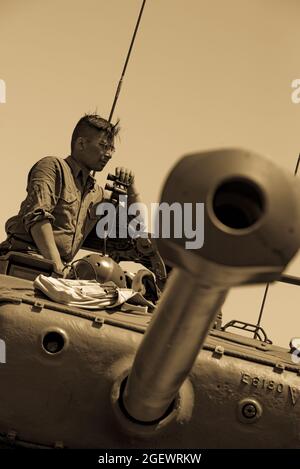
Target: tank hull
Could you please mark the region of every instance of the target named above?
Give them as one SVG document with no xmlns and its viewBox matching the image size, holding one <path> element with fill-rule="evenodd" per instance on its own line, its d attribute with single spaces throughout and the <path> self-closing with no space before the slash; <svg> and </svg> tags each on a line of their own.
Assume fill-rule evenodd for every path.
<svg viewBox="0 0 300 469">
<path fill-rule="evenodd" d="M 79 309 L 72 309 L 35 295 L 31 282 L 7 276 L 0 276 L 0 337 L 6 348 L 6 361 L 0 364 L 1 377 L 0 396 L 0 434 L 4 443 L 50 447 L 85 448 L 300 448 L 300 367 L 294 364 L 288 351 L 259 341 L 220 331 L 212 331 L 199 354 L 178 398 L 170 417 L 157 424 L 143 426 L 122 417 L 118 402 L 119 385 L 130 369 L 140 343 L 151 319 L 151 315 L 100 311 L 90 313 Z M 52 354 L 50 340 L 54 333 L 63 338 L 61 349 Z"/>
</svg>

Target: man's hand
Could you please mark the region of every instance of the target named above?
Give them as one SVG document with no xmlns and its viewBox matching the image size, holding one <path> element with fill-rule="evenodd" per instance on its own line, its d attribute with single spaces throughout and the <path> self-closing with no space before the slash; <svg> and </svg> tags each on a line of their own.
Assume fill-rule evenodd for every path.
<svg viewBox="0 0 300 469">
<path fill-rule="evenodd" d="M 115 174 L 117 179 L 122 182 L 129 184 L 127 191 L 128 199 L 129 203 L 139 203 L 141 202 L 138 191 L 137 190 L 135 184 L 135 176 L 132 170 L 122 167 L 117 167 L 115 170 Z"/>
<path fill-rule="evenodd" d="M 64 268 L 65 268 L 64 264 L 60 261 L 59 261 L 55 263 L 55 266 L 56 272 L 62 275 L 63 275 Z"/>
<path fill-rule="evenodd" d="M 135 177 L 133 171 L 127 168 L 121 167 L 117 167 L 115 170 L 115 174 L 117 179 L 121 182 L 123 182 L 130 185 L 128 186 L 130 186 L 134 183 L 134 179 Z"/>
</svg>

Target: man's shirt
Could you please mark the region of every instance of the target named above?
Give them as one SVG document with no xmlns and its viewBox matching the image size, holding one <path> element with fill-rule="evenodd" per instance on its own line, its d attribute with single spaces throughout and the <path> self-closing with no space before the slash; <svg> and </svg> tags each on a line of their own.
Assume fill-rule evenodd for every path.
<svg viewBox="0 0 300 469">
<path fill-rule="evenodd" d="M 52 225 L 55 241 L 62 259 L 67 262 L 71 261 L 81 246 L 85 238 L 97 222 L 96 207 L 104 198 L 104 192 L 87 170 L 80 167 L 78 163 L 69 155 L 65 160 L 49 156 L 38 161 L 29 172 L 27 186 L 27 197 L 22 203 L 18 214 L 7 221 L 5 227 L 8 238 L 0 246 L 0 250 L 38 251 L 29 230 L 34 224 L 43 220 L 48 220 Z"/>
</svg>

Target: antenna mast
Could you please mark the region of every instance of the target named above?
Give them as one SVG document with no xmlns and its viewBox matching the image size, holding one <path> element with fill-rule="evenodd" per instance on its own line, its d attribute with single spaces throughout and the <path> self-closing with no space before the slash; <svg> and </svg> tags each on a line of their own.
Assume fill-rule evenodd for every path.
<svg viewBox="0 0 300 469">
<path fill-rule="evenodd" d="M 131 54 L 135 40 L 136 36 L 142 16 L 146 0 L 143 0 L 137 21 L 131 41 L 127 54 L 121 75 L 116 91 L 111 109 L 108 120 L 110 123 L 113 116 L 113 115 L 118 99 L 121 89 L 123 81 Z M 93 176 L 95 176 L 95 171 L 93 171 Z"/>
<path fill-rule="evenodd" d="M 135 40 L 136 36 L 139 26 L 146 0 L 143 0 L 143 1 L 139 14 L 137 21 L 132 38 L 128 52 L 126 58 L 124 65 L 119 82 L 117 88 L 112 106 L 109 117 L 109 121 L 110 123 L 115 109 L 115 108 L 121 89 L 123 81 L 131 53 Z"/>
</svg>

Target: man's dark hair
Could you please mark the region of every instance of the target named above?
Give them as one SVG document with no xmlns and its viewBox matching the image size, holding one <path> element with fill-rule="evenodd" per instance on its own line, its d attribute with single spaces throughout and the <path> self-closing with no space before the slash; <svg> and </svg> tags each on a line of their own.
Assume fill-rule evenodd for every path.
<svg viewBox="0 0 300 469">
<path fill-rule="evenodd" d="M 95 132 L 104 131 L 106 132 L 109 138 L 113 139 L 119 132 L 120 128 L 119 123 L 119 119 L 114 125 L 96 114 L 86 114 L 79 120 L 75 127 L 72 135 L 71 144 L 71 151 L 73 151 L 76 140 L 80 137 L 91 137 L 95 135 Z"/>
</svg>

